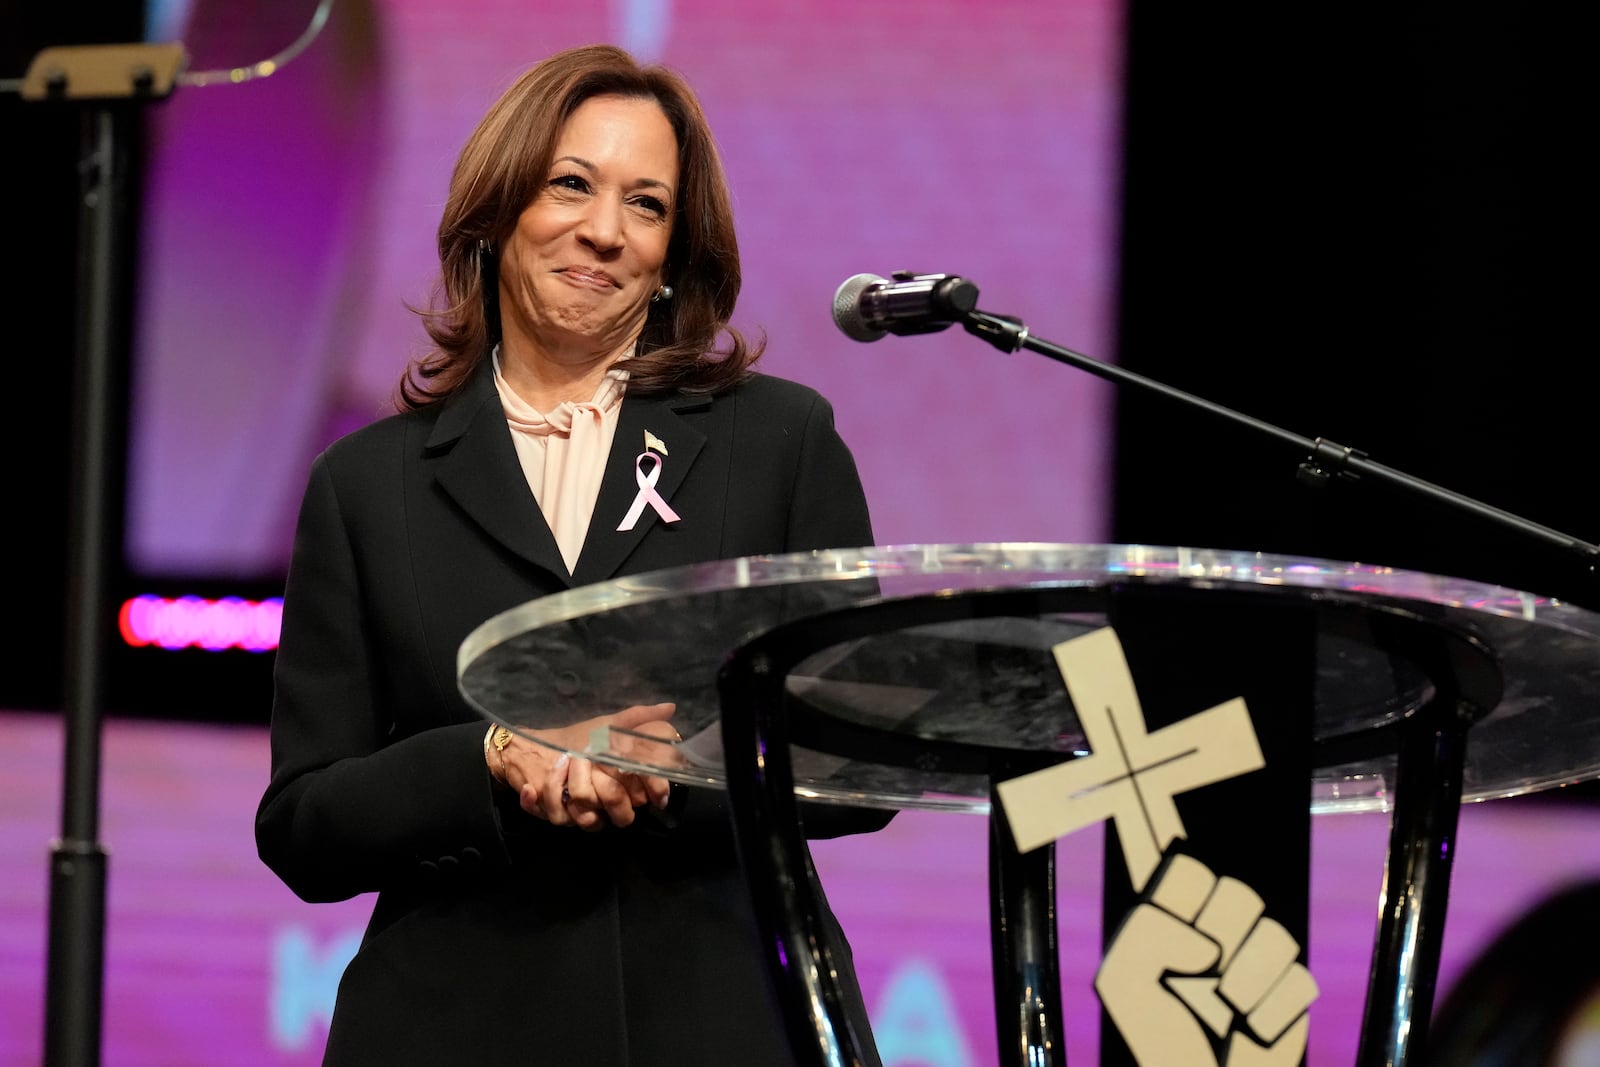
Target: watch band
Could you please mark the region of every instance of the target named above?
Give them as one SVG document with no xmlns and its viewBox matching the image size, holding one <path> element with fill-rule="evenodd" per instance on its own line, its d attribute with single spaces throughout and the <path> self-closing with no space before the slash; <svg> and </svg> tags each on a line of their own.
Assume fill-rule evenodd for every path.
<svg viewBox="0 0 1600 1067">
<path fill-rule="evenodd" d="M 504 782 L 506 770 L 504 751 L 513 738 L 512 732 L 501 724 L 495 724 L 489 728 L 484 740 L 485 762 L 491 765 L 491 772 Z M 490 757 L 493 751 L 494 757 Z"/>
</svg>

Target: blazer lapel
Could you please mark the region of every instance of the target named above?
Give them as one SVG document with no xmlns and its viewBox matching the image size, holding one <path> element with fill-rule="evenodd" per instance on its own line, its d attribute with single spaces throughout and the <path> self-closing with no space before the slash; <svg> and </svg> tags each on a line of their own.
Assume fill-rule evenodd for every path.
<svg viewBox="0 0 1600 1067">
<path fill-rule="evenodd" d="M 483 367 L 462 391 L 448 401 L 426 445 L 439 485 L 481 529 L 515 554 L 553 574 L 565 586 L 573 583 L 551 531 L 527 484 L 490 374 Z"/>
<path fill-rule="evenodd" d="M 626 394 L 591 521 L 573 576 L 573 585 L 586 584 L 611 578 L 643 538 L 663 521 L 652 506 L 647 504 L 629 531 L 618 530 L 640 490 L 636 473 L 636 460 L 646 449 L 646 431 L 667 448 L 664 456 L 656 449 L 660 471 L 654 491 L 670 504 L 705 443 L 705 435 L 682 417 L 682 413 L 711 405 L 711 397 L 671 395 L 638 397 Z"/>
</svg>

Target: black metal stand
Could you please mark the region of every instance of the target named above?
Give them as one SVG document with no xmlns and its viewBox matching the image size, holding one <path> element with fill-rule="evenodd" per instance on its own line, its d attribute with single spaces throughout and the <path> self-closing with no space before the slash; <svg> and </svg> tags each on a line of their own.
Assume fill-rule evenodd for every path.
<svg viewBox="0 0 1600 1067">
<path fill-rule="evenodd" d="M 79 328 L 75 368 L 74 461 L 69 553 L 72 579 L 68 608 L 66 707 L 61 837 L 53 843 L 50 874 L 45 1061 L 48 1065 L 93 1064 L 100 1060 L 104 925 L 107 853 L 97 840 L 101 744 L 102 660 L 105 634 L 106 574 L 112 549 L 105 497 L 112 454 L 111 425 L 113 307 L 123 256 L 121 238 L 126 219 L 126 139 L 130 117 L 125 105 L 100 104 L 84 109 L 80 165 Z"/>
<path fill-rule="evenodd" d="M 1473 717 L 1450 699 L 1407 725 L 1402 734 L 1378 929 L 1375 941 L 1356 1063 L 1390 1067 L 1419 1062 L 1426 1045 L 1441 954 L 1462 787 L 1467 736 Z"/>
<path fill-rule="evenodd" d="M 766 947 L 771 972 L 777 977 L 778 996 L 798 1062 L 804 1067 L 862 1067 L 864 1041 L 853 1032 L 812 880 L 807 850 L 800 832 L 787 725 L 783 704 L 787 665 L 780 670 L 765 656 L 750 659 L 749 670 L 725 674 L 722 687 L 724 705 L 741 708 L 741 714 L 723 716 L 722 735 L 728 770 L 728 790 L 741 859 Z"/>
<path fill-rule="evenodd" d="M 1065 1067 L 1067 1061 L 1063 1023 L 1056 912 L 1055 845 L 1049 844 L 1024 854 L 1018 852 L 998 798 L 991 789 L 989 858 L 992 955 L 998 1049 L 1003 1053 L 1001 1062 L 1038 1067 Z"/>
<path fill-rule="evenodd" d="M 50 1067 L 98 1065 L 101 1057 L 107 852 L 98 840 L 104 644 L 109 628 L 106 607 L 106 577 L 113 549 L 108 488 L 114 455 L 112 399 L 116 379 L 115 342 L 118 335 L 118 301 L 125 275 L 130 141 L 140 103 L 170 93 L 182 58 L 181 45 L 117 45 L 49 49 L 37 56 L 23 84 L 22 96 L 56 107 L 74 102 L 81 125 L 77 327 L 75 341 L 73 444 L 65 678 L 64 748 L 61 833 L 51 847 L 44 1063 Z"/>
</svg>

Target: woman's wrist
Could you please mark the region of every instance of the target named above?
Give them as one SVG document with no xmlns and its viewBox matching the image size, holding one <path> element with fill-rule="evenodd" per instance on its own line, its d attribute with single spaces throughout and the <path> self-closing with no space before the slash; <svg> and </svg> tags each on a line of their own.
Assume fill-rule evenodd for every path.
<svg viewBox="0 0 1600 1067">
<path fill-rule="evenodd" d="M 513 734 L 502 725 L 492 724 L 484 736 L 483 746 L 485 762 L 493 778 L 500 783 L 506 783 L 506 764 L 504 750 L 510 744 Z"/>
</svg>

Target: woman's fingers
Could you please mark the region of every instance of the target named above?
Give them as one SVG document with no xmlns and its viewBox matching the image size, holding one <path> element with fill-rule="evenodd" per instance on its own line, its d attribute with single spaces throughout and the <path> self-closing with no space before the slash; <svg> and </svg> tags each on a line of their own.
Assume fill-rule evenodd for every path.
<svg viewBox="0 0 1600 1067">
<path fill-rule="evenodd" d="M 573 824 L 584 830 L 591 831 L 603 828 L 605 821 L 602 804 L 596 789 L 596 780 L 605 776 L 592 774 L 592 765 L 588 760 L 580 758 L 570 758 L 567 765 L 567 782 L 562 797 L 565 809 Z"/>
<path fill-rule="evenodd" d="M 663 719 L 642 724 L 637 733 L 658 738 L 663 744 L 649 744 L 650 754 L 643 762 L 656 765 L 668 765 L 681 764 L 682 760 L 676 749 L 671 747 L 683 739 L 672 723 Z M 667 807 L 671 785 L 668 779 L 660 776 L 638 775 L 639 780 L 648 802 L 661 809 Z"/>
<path fill-rule="evenodd" d="M 636 730 L 645 724 L 655 722 L 663 722 L 671 717 L 676 711 L 676 704 L 671 702 L 649 705 L 637 705 L 626 708 L 611 717 L 610 724 L 620 729 Z"/>
<path fill-rule="evenodd" d="M 505 783 L 517 791 L 520 807 L 529 814 L 548 821 L 551 817 L 547 806 L 550 778 L 558 763 L 557 753 L 543 746 L 525 744 L 516 738 L 500 752 L 505 764 Z"/>
<path fill-rule="evenodd" d="M 611 734 L 611 750 L 619 756 L 647 768 L 677 766 L 683 762 L 674 745 L 682 739 L 676 728 L 662 714 L 669 716 L 676 706 L 671 703 L 630 708 L 618 716 L 626 715 L 636 722 L 624 732 L 621 721 L 612 724 L 619 729 Z M 670 793 L 669 779 L 639 771 L 624 771 L 619 768 L 601 768 L 618 779 L 627 793 L 633 808 L 650 804 L 662 810 L 666 807 Z M 652 716 L 644 721 L 635 721 L 642 716 Z"/>
<path fill-rule="evenodd" d="M 650 802 L 640 775 L 617 768 L 597 765 L 596 772 L 605 775 L 616 783 L 626 796 L 630 807 L 636 808 Z"/>
<path fill-rule="evenodd" d="M 573 821 L 567 807 L 568 792 L 571 758 L 563 752 L 554 762 L 542 783 L 530 786 L 535 788 L 539 806 L 544 817 L 553 825 L 562 826 L 571 825 Z"/>
<path fill-rule="evenodd" d="M 613 778 L 624 792 L 631 810 L 648 804 L 664 810 L 670 796 L 670 781 L 665 778 L 624 771 L 618 768 L 596 766 L 596 774 L 604 774 Z M 619 821 L 618 825 L 627 825 Z M 633 821 L 630 813 L 629 822 Z"/>
<path fill-rule="evenodd" d="M 625 827 L 634 821 L 634 805 L 626 787 L 619 778 L 607 772 L 609 768 L 593 767 L 591 781 L 599 804 L 607 817 L 614 826 Z"/>
<path fill-rule="evenodd" d="M 642 776 L 641 781 L 647 801 L 658 809 L 666 809 L 670 797 L 671 783 L 667 778 L 656 776 Z"/>
</svg>

